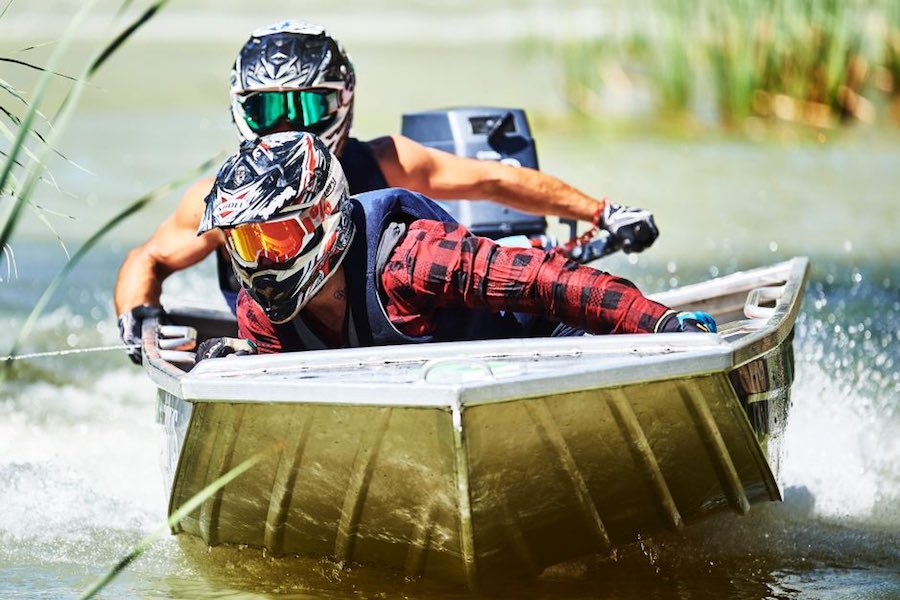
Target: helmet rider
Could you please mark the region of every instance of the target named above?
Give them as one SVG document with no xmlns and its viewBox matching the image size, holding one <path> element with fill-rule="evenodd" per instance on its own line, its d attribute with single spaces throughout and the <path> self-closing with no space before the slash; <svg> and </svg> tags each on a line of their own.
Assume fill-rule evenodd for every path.
<svg viewBox="0 0 900 600">
<path fill-rule="evenodd" d="M 248 141 L 269 133 L 288 130 L 307 131 L 320 137 L 331 151 L 340 156 L 351 127 L 355 80 L 353 65 L 341 45 L 320 26 L 298 21 L 286 21 L 254 31 L 239 53 L 232 68 L 230 93 L 232 117 L 241 137 Z"/>
<path fill-rule="evenodd" d="M 385 188 L 406 188 L 435 199 L 483 198 L 534 214 L 550 214 L 592 222 L 608 230 L 618 222 L 602 216 L 606 203 L 580 191 L 553 176 L 534 170 L 458 156 L 421 145 L 401 135 L 385 135 L 366 142 L 350 137 L 355 85 L 354 67 L 339 43 L 321 27 L 292 20 L 254 31 L 235 59 L 231 79 L 231 113 L 242 140 L 254 140 L 266 134 L 291 130 L 317 134 L 340 161 L 353 195 Z M 202 201 L 210 194 L 211 179 L 200 180 L 185 191 L 175 211 L 165 219 L 145 242 L 129 251 L 117 275 L 114 298 L 120 333 L 131 361 L 141 363 L 141 324 L 149 317 L 164 315 L 160 302 L 164 278 L 194 264 L 227 244 L 222 233 L 196 236 Z M 239 283 L 228 264 L 234 260 L 216 251 L 219 261 L 219 285 L 232 311 L 236 310 Z M 650 245 L 656 229 L 648 212 L 644 218 L 654 234 L 631 249 L 637 252 Z"/>
<path fill-rule="evenodd" d="M 208 199 L 197 235 L 216 227 L 222 228 L 233 268 L 240 283 L 273 323 L 282 323 L 291 320 L 323 286 L 340 265 L 353 238 L 355 230 L 352 220 L 346 179 L 339 162 L 320 139 L 313 135 L 284 132 L 243 143 L 241 151 L 233 155 L 221 168 Z"/>
<path fill-rule="evenodd" d="M 238 333 L 249 345 L 215 339 L 198 351 L 199 359 L 222 356 L 231 349 L 266 352 L 438 341 L 594 333 L 641 333 L 715 330 L 714 321 L 696 313 L 679 313 L 647 298 L 629 281 L 535 248 L 503 247 L 472 235 L 426 196 L 398 188 L 381 189 L 351 198 L 341 165 L 323 142 L 310 132 L 277 132 L 245 143 L 219 170 L 197 233 L 221 228 L 234 271 L 245 293 L 237 302 Z M 520 311 L 544 320 L 533 332 L 529 320 L 520 320 L 509 311 Z M 340 287 L 339 293 L 322 293 L 329 281 Z"/>
</svg>

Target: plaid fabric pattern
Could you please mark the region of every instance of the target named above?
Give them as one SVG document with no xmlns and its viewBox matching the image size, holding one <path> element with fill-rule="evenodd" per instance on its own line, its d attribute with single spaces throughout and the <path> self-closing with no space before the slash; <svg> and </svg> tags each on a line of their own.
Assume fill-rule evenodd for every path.
<svg viewBox="0 0 900 600">
<path fill-rule="evenodd" d="M 495 311 L 506 310 L 540 315 L 595 334 L 618 333 L 652 333 L 657 323 L 667 312 L 668 308 L 647 298 L 628 280 L 567 260 L 559 254 L 531 248 L 503 247 L 488 239 L 473 236 L 462 225 L 426 220 L 412 222 L 407 234 L 394 251 L 381 276 L 386 298 L 385 308 L 390 321 L 404 334 L 415 336 L 427 334 L 433 329 L 437 311 L 442 308 L 463 307 Z M 283 338 L 258 305 L 242 289 L 236 302 L 239 337 L 253 341 L 261 354 L 294 350 L 295 340 Z"/>
<path fill-rule="evenodd" d="M 283 340 L 275 326 L 268 318 L 261 307 L 249 296 L 245 290 L 241 289 L 238 295 L 236 306 L 236 312 L 238 327 L 238 337 L 252 341 L 257 345 L 257 353 L 264 354 L 295 350 L 292 343 L 288 340 Z"/>
<path fill-rule="evenodd" d="M 556 253 L 548 253 L 539 249 L 503 247 L 488 239 L 473 236 L 460 224 L 420 220 L 412 223 L 406 236 L 397 247 L 382 274 L 382 282 L 387 298 L 385 309 L 391 322 L 403 333 L 414 336 L 426 334 L 432 330 L 435 313 L 438 308 L 465 307 L 496 311 L 505 310 L 542 315 L 595 334 L 618 333 L 651 333 L 668 308 L 647 298 L 628 280 L 568 260 Z"/>
</svg>

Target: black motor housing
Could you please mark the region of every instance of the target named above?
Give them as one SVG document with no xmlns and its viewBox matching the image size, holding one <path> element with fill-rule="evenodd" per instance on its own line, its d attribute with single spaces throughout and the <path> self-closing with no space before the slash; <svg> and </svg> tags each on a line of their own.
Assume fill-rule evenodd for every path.
<svg viewBox="0 0 900 600">
<path fill-rule="evenodd" d="M 497 160 L 515 166 L 538 168 L 536 148 L 524 110 L 512 108 L 488 107 L 462 107 L 403 114 L 401 134 L 424 145 L 462 156 L 483 160 Z M 495 239 L 512 235 L 541 235 L 546 232 L 547 222 L 543 216 L 526 214 L 493 202 L 479 199 L 463 199 L 455 202 L 441 202 L 442 207 L 475 234 Z"/>
</svg>

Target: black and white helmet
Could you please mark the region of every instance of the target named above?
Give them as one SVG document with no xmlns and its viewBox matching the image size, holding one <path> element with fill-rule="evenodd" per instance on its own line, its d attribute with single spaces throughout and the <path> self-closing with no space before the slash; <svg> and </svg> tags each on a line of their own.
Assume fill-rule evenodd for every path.
<svg viewBox="0 0 900 600">
<path fill-rule="evenodd" d="M 233 119 L 242 138 L 249 140 L 273 131 L 278 127 L 312 132 L 321 138 L 332 152 L 339 155 L 351 128 L 355 77 L 352 63 L 338 42 L 320 26 L 298 21 L 285 21 L 254 31 L 237 56 L 231 72 L 231 106 Z M 291 113 L 291 119 L 271 119 L 265 123 L 254 119 L 267 92 L 272 103 L 284 101 L 284 110 Z M 311 113 L 304 116 L 303 111 L 311 106 L 310 98 L 294 98 L 289 92 L 306 92 L 320 96 Z M 281 99 L 271 92 L 286 94 Z"/>
<path fill-rule="evenodd" d="M 272 322 L 281 323 L 288 321 L 316 294 L 340 265 L 354 236 L 347 182 L 339 162 L 318 137 L 305 132 L 281 132 L 242 143 L 240 150 L 229 158 L 218 172 L 215 183 L 207 199 L 198 234 L 220 227 L 225 234 L 226 246 L 237 278 L 248 293 L 263 309 Z"/>
</svg>

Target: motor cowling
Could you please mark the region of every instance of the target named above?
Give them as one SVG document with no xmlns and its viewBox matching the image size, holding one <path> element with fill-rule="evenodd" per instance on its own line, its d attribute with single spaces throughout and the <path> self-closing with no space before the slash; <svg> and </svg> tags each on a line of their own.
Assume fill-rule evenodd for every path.
<svg viewBox="0 0 900 600">
<path fill-rule="evenodd" d="M 524 110 L 515 108 L 489 107 L 461 107 L 457 108 L 408 113 L 403 115 L 401 133 L 425 146 L 480 160 L 497 160 L 516 167 L 538 168 L 536 148 Z M 494 239 L 515 235 L 538 236 L 546 233 L 547 223 L 543 216 L 527 214 L 488 200 L 472 198 L 449 202 L 440 202 L 441 206 L 474 234 Z"/>
</svg>

